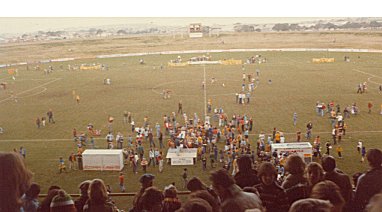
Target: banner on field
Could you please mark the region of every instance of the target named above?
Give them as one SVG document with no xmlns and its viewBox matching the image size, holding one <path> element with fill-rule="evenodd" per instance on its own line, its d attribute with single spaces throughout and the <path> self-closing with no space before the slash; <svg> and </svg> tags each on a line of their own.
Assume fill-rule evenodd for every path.
<svg viewBox="0 0 382 212">
<path fill-rule="evenodd" d="M 168 66 L 171 67 L 183 67 L 189 65 L 186 63 L 174 63 L 168 62 Z"/>
<path fill-rule="evenodd" d="M 330 63 L 335 62 L 335 59 L 333 58 L 313 58 L 312 61 L 314 63 Z"/>
<path fill-rule="evenodd" d="M 172 158 L 171 161 L 171 165 L 193 165 L 193 160 L 194 162 L 193 158 Z"/>
<path fill-rule="evenodd" d="M 242 64 L 242 60 L 238 60 L 230 59 L 228 60 L 223 60 L 222 59 L 221 64 L 226 65 L 238 65 Z"/>
<path fill-rule="evenodd" d="M 100 64 L 96 65 L 87 65 L 83 64 L 80 66 L 80 70 L 101 70 L 101 66 Z"/>
</svg>

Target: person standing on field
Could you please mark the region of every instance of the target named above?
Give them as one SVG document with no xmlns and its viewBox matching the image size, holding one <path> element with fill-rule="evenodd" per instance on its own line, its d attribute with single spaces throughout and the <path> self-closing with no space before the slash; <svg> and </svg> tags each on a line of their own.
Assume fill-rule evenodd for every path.
<svg viewBox="0 0 382 212">
<path fill-rule="evenodd" d="M 48 109 L 50 110 L 47 112 L 48 120 L 48 122 L 51 123 L 55 124 L 55 119 L 54 121 L 52 109 Z"/>
<path fill-rule="evenodd" d="M 124 111 L 123 118 L 123 123 L 126 124 L 131 122 L 128 122 L 128 112 L 126 111 Z"/>
<path fill-rule="evenodd" d="M 39 117 L 37 117 L 36 122 L 37 128 L 40 128 L 41 122 Z"/>
<path fill-rule="evenodd" d="M 371 110 L 373 106 L 372 102 L 370 102 L 372 101 L 368 102 L 368 112 L 370 115 L 371 111 Z"/>
<path fill-rule="evenodd" d="M 184 168 L 183 172 L 182 177 L 184 183 L 184 187 L 182 188 L 187 188 L 188 180 L 188 172 L 187 168 Z"/>
<path fill-rule="evenodd" d="M 293 125 L 296 126 L 297 122 L 297 114 L 298 113 L 294 112 L 293 117 Z"/>
<path fill-rule="evenodd" d="M 126 188 L 125 190 L 124 181 L 124 176 L 123 172 L 120 172 L 119 178 L 119 182 L 120 190 L 121 192 L 125 192 Z"/>
<path fill-rule="evenodd" d="M 76 99 L 77 104 L 80 104 L 80 96 L 78 95 L 77 94 Z"/>
<path fill-rule="evenodd" d="M 181 113 L 179 114 L 183 114 L 182 105 L 182 101 L 180 100 L 178 104 L 178 114 Z"/>
<path fill-rule="evenodd" d="M 72 152 L 68 159 L 69 163 L 69 169 L 72 170 L 76 170 L 75 166 L 76 158 L 75 154 L 73 153 Z"/>
<path fill-rule="evenodd" d="M 339 158 L 342 158 L 343 147 L 342 149 L 341 145 L 338 145 L 336 149 L 337 153 Z"/>
</svg>

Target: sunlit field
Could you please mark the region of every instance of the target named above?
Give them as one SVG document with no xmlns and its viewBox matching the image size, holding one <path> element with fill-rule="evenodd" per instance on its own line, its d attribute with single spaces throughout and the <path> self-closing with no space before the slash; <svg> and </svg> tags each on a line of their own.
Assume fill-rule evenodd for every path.
<svg viewBox="0 0 382 212">
<path fill-rule="evenodd" d="M 96 137 L 96 147 L 106 148 L 107 121 L 109 115 L 114 117 L 113 129 L 115 134 L 120 131 L 125 137 L 131 132 L 131 125 L 123 123 L 123 111 L 130 111 L 137 127 L 143 125 L 143 119 L 146 115 L 152 128 L 158 122 L 163 126 L 163 115 L 177 112 L 179 100 L 183 101 L 183 111 L 191 116 L 196 112 L 200 118 L 204 117 L 205 109 L 205 99 L 211 99 L 213 108 L 223 108 L 230 118 L 234 114 L 245 114 L 254 119 L 254 129 L 249 137 L 252 147 L 256 146 L 256 140 L 260 131 L 270 134 L 275 127 L 286 134 L 286 142 L 293 142 L 299 129 L 304 133 L 307 121 L 313 121 L 313 136 L 320 135 L 322 145 L 331 138 L 331 126 L 327 114 L 323 117 L 315 115 L 315 105 L 317 101 L 327 103 L 333 100 L 335 104 L 340 104 L 342 112 L 345 106 L 357 103 L 361 113 L 346 120 L 348 127 L 347 132 L 342 141 L 344 159 L 337 159 L 338 167 L 350 176 L 356 172 L 364 171 L 368 168 L 367 164 L 360 162 L 361 156 L 356 152 L 357 140 L 362 139 L 366 148 L 381 148 L 382 120 L 380 113 L 382 101 L 382 94 L 378 92 L 378 87 L 382 82 L 382 55 L 375 53 L 292 52 L 266 52 L 211 53 L 212 60 L 218 60 L 234 58 L 244 60 L 258 54 L 267 58 L 267 63 L 238 65 L 215 65 L 176 67 L 168 67 L 167 63 L 179 55 L 155 55 L 135 57 L 78 60 L 60 63 L 40 64 L 41 71 L 35 70 L 33 65 L 16 67 L 18 71 L 14 81 L 5 68 L 0 70 L 0 82 L 7 82 L 7 90 L 0 89 L 0 126 L 5 130 L 0 136 L 0 151 L 11 151 L 22 146 L 27 150 L 26 163 L 34 173 L 34 180 L 42 186 L 42 193 L 46 193 L 47 189 L 50 185 L 59 185 L 70 193 L 77 193 L 77 185 L 85 179 L 101 178 L 112 187 L 114 192 L 119 192 L 118 181 L 119 172 L 103 171 L 70 171 L 58 174 L 58 160 L 61 155 L 66 162 L 71 152 L 76 152 L 76 146 L 72 137 L 72 131 L 74 127 L 79 132 L 87 132 L 87 124 L 92 123 L 95 129 L 101 129 L 102 136 Z M 155 185 L 161 188 L 173 182 L 183 191 L 182 172 L 183 168 L 166 165 L 163 173 L 158 173 L 158 167 L 149 167 L 148 171 L 156 175 Z M 242 73 L 256 75 L 256 69 L 260 70 L 259 83 L 252 95 L 250 104 L 240 105 L 235 102 L 235 94 L 241 91 Z M 125 166 L 124 170 L 125 174 L 127 192 L 139 191 L 138 177 L 143 173 L 140 168 L 138 174 L 134 174 L 131 167 Z M 107 64 L 108 70 L 92 70 L 86 71 L 68 70 L 68 65 L 79 65 L 85 63 L 94 63 Z M 46 116 L 48 109 L 52 109 L 56 123 L 47 125 L 38 129 L 35 123 L 36 118 Z M 198 176 L 209 185 L 208 172 L 202 172 L 201 162 L 189 167 L 189 176 Z M 334 63 L 313 64 L 311 58 L 332 57 L 336 59 Z M 117 205 L 124 209 L 131 205 L 131 200 L 126 198 L 118 198 Z M 367 93 L 357 95 L 357 84 L 367 82 L 368 86 Z M 161 94 L 164 89 L 171 90 L 171 99 L 164 99 Z M 298 115 L 297 126 L 293 126 L 292 116 L 295 111 Z M 48 65 L 53 66 L 53 73 L 43 74 Z M 372 113 L 368 113 L 367 104 L 369 100 L 373 102 Z M 181 57 L 186 60 L 199 54 L 185 54 Z M 104 78 L 111 78 L 111 85 L 103 85 Z M 73 93 L 80 96 L 80 104 L 76 103 Z M 201 83 L 206 80 L 206 97 Z M 344 62 L 344 55 L 350 56 L 350 62 Z M 139 64 L 139 58 L 144 58 L 145 64 Z M 331 154 L 337 157 L 333 147 Z M 223 148 L 223 141 L 218 148 Z M 147 143 L 145 154 L 148 155 Z M 211 83 L 213 77 L 216 81 Z M 217 126 L 217 121 L 212 121 Z"/>
</svg>

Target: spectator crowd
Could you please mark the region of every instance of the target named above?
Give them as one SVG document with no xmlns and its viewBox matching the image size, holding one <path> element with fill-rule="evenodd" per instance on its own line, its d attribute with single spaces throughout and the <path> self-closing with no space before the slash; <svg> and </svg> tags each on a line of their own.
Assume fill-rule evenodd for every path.
<svg viewBox="0 0 382 212">
<path fill-rule="evenodd" d="M 209 211 L 268 211 L 272 212 L 285 211 L 295 212 L 318 211 L 336 212 L 347 211 L 363 212 L 361 211 L 377 212 L 382 209 L 382 153 L 380 149 L 368 149 L 366 156 L 370 169 L 364 173 L 353 176 L 353 187 L 349 176 L 336 167 L 336 159 L 329 155 L 324 155 L 320 163 L 315 162 L 305 163 L 300 156 L 293 154 L 286 158 L 285 168 L 286 178 L 278 178 L 279 173 L 274 163 L 263 161 L 256 168 L 248 155 L 241 155 L 237 160 L 238 165 L 237 172 L 233 175 L 223 168 L 210 172 L 211 187 L 195 176 L 186 181 L 186 187 L 190 192 L 187 200 L 182 202 L 177 195 L 177 189 L 173 183 L 167 186 L 162 190 L 155 186 L 155 176 L 147 173 L 140 177 L 141 188 L 135 196 L 131 208 L 120 209 L 110 197 L 107 187 L 101 179 L 86 180 L 79 185 L 81 197 L 74 199 L 58 186 L 51 186 L 46 197 L 41 202 L 38 198 L 40 191 L 40 186 L 33 182 L 33 173 L 26 167 L 23 157 L 17 153 L 0 152 L 0 200 L 0 212 L 27 211 L 65 211 L 69 212 L 82 211 L 129 211 L 133 212 L 144 211 L 160 212 L 181 211 L 190 212 Z"/>
</svg>

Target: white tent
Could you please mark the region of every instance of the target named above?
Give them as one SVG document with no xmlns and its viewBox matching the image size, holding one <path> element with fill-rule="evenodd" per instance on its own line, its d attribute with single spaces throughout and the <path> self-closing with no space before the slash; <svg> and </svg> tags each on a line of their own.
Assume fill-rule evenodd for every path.
<svg viewBox="0 0 382 212">
<path fill-rule="evenodd" d="M 82 153 L 83 161 L 83 166 L 84 170 L 101 170 L 99 171 L 108 170 L 113 170 L 118 171 L 122 170 L 124 166 L 123 157 L 123 151 L 119 149 L 87 149 Z"/>
</svg>

